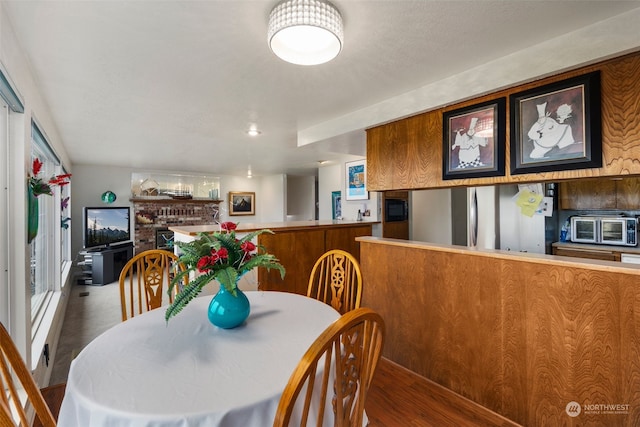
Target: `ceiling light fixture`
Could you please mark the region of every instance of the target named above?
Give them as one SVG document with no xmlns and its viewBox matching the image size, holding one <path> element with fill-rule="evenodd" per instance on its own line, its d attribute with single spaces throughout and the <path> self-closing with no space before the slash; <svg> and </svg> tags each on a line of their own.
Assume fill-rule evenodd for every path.
<svg viewBox="0 0 640 427">
<path fill-rule="evenodd" d="M 336 57 L 342 49 L 343 41 L 343 23 L 342 18 L 337 8 L 327 1 L 323 0 L 284 0 L 277 4 L 271 12 L 269 19 L 268 32 L 268 42 L 271 49 L 279 58 L 291 63 L 301 65 L 315 65 L 327 62 Z"/>
<path fill-rule="evenodd" d="M 254 137 L 260 135 L 261 133 L 260 131 L 255 128 L 250 128 L 246 133 L 250 136 Z"/>
</svg>

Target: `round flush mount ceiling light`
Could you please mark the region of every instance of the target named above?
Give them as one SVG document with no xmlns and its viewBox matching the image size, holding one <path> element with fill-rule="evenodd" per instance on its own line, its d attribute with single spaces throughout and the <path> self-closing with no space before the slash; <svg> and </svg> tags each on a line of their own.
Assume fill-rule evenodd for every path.
<svg viewBox="0 0 640 427">
<path fill-rule="evenodd" d="M 268 29 L 268 42 L 271 49 L 279 58 L 291 63 L 301 65 L 318 65 L 329 61 L 336 57 L 342 49 L 343 41 L 343 22 L 339 11 L 329 2 L 322 0 L 284 0 L 276 5 L 270 14 Z"/>
</svg>

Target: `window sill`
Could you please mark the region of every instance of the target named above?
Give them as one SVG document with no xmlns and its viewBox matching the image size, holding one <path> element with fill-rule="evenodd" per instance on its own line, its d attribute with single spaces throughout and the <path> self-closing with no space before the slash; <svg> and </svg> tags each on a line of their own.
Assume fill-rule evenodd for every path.
<svg viewBox="0 0 640 427">
<path fill-rule="evenodd" d="M 54 292 L 48 292 L 46 297 L 45 306 L 41 311 L 41 315 L 34 321 L 33 328 L 31 348 L 31 366 L 32 372 L 36 370 L 40 361 L 41 356 L 48 338 L 62 293 L 59 291 Z"/>
</svg>

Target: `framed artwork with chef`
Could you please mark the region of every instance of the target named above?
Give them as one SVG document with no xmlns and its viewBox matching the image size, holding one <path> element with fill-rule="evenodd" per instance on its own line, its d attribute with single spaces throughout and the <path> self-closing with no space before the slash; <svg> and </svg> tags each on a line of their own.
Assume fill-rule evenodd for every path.
<svg viewBox="0 0 640 427">
<path fill-rule="evenodd" d="M 510 128 L 511 174 L 518 174 L 602 167 L 601 110 L 600 81 L 599 71 L 553 83 L 514 94 L 510 96 Z"/>
<path fill-rule="evenodd" d="M 443 180 L 480 177 L 503 176 L 505 168 L 505 138 L 506 122 L 505 118 L 506 98 L 501 98 L 449 111 L 443 112 Z"/>
</svg>

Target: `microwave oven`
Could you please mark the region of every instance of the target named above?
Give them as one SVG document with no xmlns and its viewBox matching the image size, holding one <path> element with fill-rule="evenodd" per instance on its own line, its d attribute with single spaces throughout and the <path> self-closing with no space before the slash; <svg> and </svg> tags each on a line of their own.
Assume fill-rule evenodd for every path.
<svg viewBox="0 0 640 427">
<path fill-rule="evenodd" d="M 577 216 L 571 218 L 571 242 L 611 245 L 628 246 L 637 246 L 637 219 L 629 217 L 608 217 L 586 216 Z"/>
<path fill-rule="evenodd" d="M 408 204 L 406 200 L 400 199 L 385 199 L 385 222 L 393 222 L 404 221 L 408 220 Z"/>
</svg>

